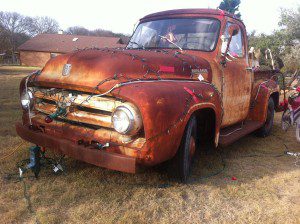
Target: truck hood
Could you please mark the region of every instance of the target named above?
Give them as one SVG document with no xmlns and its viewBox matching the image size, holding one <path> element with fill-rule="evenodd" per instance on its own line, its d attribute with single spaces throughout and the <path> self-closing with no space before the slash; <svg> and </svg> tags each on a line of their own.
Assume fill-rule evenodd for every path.
<svg viewBox="0 0 300 224">
<path fill-rule="evenodd" d="M 175 50 L 132 50 L 126 49 L 122 50 L 118 49 L 90 49 L 88 50 L 80 50 L 76 52 L 58 56 L 50 60 L 45 66 L 39 76 L 35 77 L 35 82 L 42 86 L 71 89 L 89 91 L 94 90 L 97 86 L 99 92 L 105 91 L 118 83 L 131 81 L 134 80 L 165 79 L 169 80 L 180 79 L 188 80 L 192 79 L 196 80 L 203 79 L 211 83 L 211 67 L 207 60 L 189 54 L 185 52 L 179 52 Z"/>
</svg>

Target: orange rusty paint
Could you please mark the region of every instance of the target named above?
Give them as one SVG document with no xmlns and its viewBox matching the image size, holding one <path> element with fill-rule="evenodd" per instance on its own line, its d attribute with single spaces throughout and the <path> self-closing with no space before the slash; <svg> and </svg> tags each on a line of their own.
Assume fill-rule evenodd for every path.
<svg viewBox="0 0 300 224">
<path fill-rule="evenodd" d="M 258 121 L 262 123 L 266 121 L 267 110 L 268 106 L 268 101 L 270 97 L 273 93 L 279 93 L 279 87 L 273 77 L 276 77 L 276 71 L 255 71 L 254 74 L 254 82 L 251 97 L 252 106 L 249 112 L 248 118 L 246 119 L 251 120 Z M 280 105 L 275 105 L 275 110 L 278 106 Z"/>
<path fill-rule="evenodd" d="M 141 22 L 166 18 L 191 18 L 208 17 L 217 19 L 221 21 L 220 36 L 224 33 L 227 21 L 237 25 L 242 32 L 244 51 L 242 57 L 230 62 L 224 67 L 220 64 L 221 58 L 221 41 L 219 37 L 215 51 L 209 52 L 190 50 L 179 51 L 174 49 L 162 50 L 106 49 L 94 49 L 82 50 L 56 57 L 50 60 L 43 69 L 40 75 L 34 75 L 29 81 L 29 85 L 33 87 L 56 88 L 68 91 L 78 91 L 81 95 L 98 94 L 109 92 L 106 96 L 110 105 L 117 106 L 124 102 L 131 103 L 137 107 L 142 117 L 143 128 L 136 136 L 124 136 L 113 130 L 108 120 L 104 120 L 82 113 L 81 122 L 76 125 L 62 121 L 55 121 L 49 124 L 44 123 L 44 115 L 36 111 L 36 115 L 32 119 L 33 125 L 39 129 L 43 130 L 45 135 L 65 139 L 72 142 L 75 146 L 80 139 L 90 142 L 94 140 L 103 143 L 108 142 L 115 146 L 104 150 L 108 152 L 117 153 L 136 158 L 138 163 L 144 165 L 154 165 L 170 159 L 175 155 L 180 144 L 187 123 L 191 115 L 197 111 L 205 109 L 209 109 L 215 115 L 215 127 L 214 140 L 216 147 L 218 143 L 220 130 L 246 120 L 252 120 L 263 124 L 269 96 L 274 92 L 278 91 L 278 86 L 273 80 L 269 81 L 268 86 L 258 92 L 259 84 L 271 78 L 264 75 L 258 79 L 259 75 L 245 69 L 249 66 L 247 55 L 247 43 L 246 30 L 244 24 L 230 14 L 219 10 L 173 10 L 150 15 L 143 18 Z M 208 70 L 201 76 L 205 79 L 199 82 L 198 75 L 193 74 L 192 69 L 200 69 Z M 65 64 L 72 64 L 70 74 L 63 76 L 62 71 Z M 104 127 L 96 130 L 84 125 L 85 122 L 99 125 Z M 100 108 L 92 102 L 84 102 L 84 107 Z M 28 115 L 24 111 L 23 120 L 23 125 L 28 126 Z M 24 89 L 24 79 L 19 89 Z M 112 112 L 116 108 L 112 107 L 106 111 Z M 249 106 L 256 99 L 254 107 Z M 69 117 L 71 121 L 76 118 Z"/>
</svg>

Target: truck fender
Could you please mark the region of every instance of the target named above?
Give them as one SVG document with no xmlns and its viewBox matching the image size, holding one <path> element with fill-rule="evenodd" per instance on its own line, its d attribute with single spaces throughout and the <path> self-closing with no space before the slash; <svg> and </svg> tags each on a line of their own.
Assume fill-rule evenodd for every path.
<svg viewBox="0 0 300 224">
<path fill-rule="evenodd" d="M 266 81 L 259 84 L 256 88 L 255 94 L 253 98 L 251 103 L 250 108 L 248 119 L 258 121 L 262 123 L 266 122 L 266 114 L 268 106 L 268 102 L 270 97 L 274 100 L 275 108 L 276 109 L 278 108 L 279 100 L 279 88 L 275 81 L 270 79 Z"/>
<path fill-rule="evenodd" d="M 206 108 L 211 108 L 214 112 L 216 117 L 215 145 L 218 143 L 219 130 L 223 112 L 220 94 L 216 87 L 210 83 L 195 81 L 165 80 L 154 80 L 152 81 L 141 81 L 122 86 L 118 91 L 116 96 L 135 104 L 140 110 L 143 121 L 143 125 L 146 141 L 145 145 L 149 150 L 149 165 L 154 165 L 172 158 L 176 153 L 179 146 L 187 123 L 191 115 L 198 110 Z"/>
<path fill-rule="evenodd" d="M 191 107 L 187 115 L 187 118 L 185 122 L 185 127 L 187 124 L 187 123 L 192 115 L 201 113 L 209 109 L 213 115 L 211 116 L 214 116 L 214 132 L 213 136 L 214 146 L 216 147 L 218 146 L 220 129 L 221 124 L 222 112 L 223 111 L 218 110 L 218 109 L 215 104 L 209 103 L 200 103 Z"/>
</svg>

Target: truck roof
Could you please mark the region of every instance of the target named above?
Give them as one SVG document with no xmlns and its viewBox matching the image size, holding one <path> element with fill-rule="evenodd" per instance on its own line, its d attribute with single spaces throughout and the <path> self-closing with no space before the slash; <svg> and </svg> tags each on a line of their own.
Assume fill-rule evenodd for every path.
<svg viewBox="0 0 300 224">
<path fill-rule="evenodd" d="M 224 15 L 238 20 L 241 22 L 243 22 L 235 16 L 235 15 L 225 11 L 217 9 L 176 9 L 174 10 L 170 10 L 154 13 L 147 15 L 140 20 L 146 20 L 164 17 L 172 16 L 177 15 L 199 14 L 203 14 L 222 15 L 220 16 Z"/>
</svg>

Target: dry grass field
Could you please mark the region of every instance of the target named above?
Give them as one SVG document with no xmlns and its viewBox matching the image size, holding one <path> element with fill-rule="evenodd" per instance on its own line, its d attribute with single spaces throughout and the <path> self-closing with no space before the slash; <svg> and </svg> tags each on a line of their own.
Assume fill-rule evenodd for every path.
<svg viewBox="0 0 300 224">
<path fill-rule="evenodd" d="M 0 161 L 1 185 L 0 198 L 0 223 L 150 223 L 300 223 L 300 167 L 295 165 L 295 158 L 284 155 L 285 143 L 289 151 L 300 152 L 300 147 L 294 136 L 294 130 L 290 130 L 286 133 L 280 129 L 280 114 L 276 114 L 275 125 L 271 136 L 264 139 L 251 135 L 244 138 L 229 147 L 220 149 L 222 157 L 226 165 L 223 171 L 211 177 L 207 176 L 222 170 L 222 161 L 218 153 L 207 155 L 203 154 L 195 166 L 190 184 L 185 185 L 169 179 L 166 173 L 157 169 L 148 169 L 141 173 L 134 175 L 107 170 L 70 159 L 65 160 L 66 173 L 62 175 L 54 175 L 49 168 L 42 171 L 38 180 L 31 178 L 25 178 L 26 193 L 29 197 L 32 211 L 28 210 L 28 200 L 25 199 L 23 182 L 17 182 L 15 178 L 8 179 L 6 173 L 17 173 L 16 162 L 28 157 L 28 151 L 29 143 L 25 143 L 18 151 L 8 158 Z M 21 142 L 14 129 L 14 124 L 21 116 L 18 98 L 18 85 L 21 77 L 14 75 L 0 75 L 0 159 L 9 154 L 11 150 Z"/>
<path fill-rule="evenodd" d="M 18 66 L 6 66 L 8 65 L 1 66 L 0 64 L 0 75 L 9 75 L 13 74 L 28 73 L 32 72 L 41 68 L 38 67 L 34 67 Z"/>
</svg>

